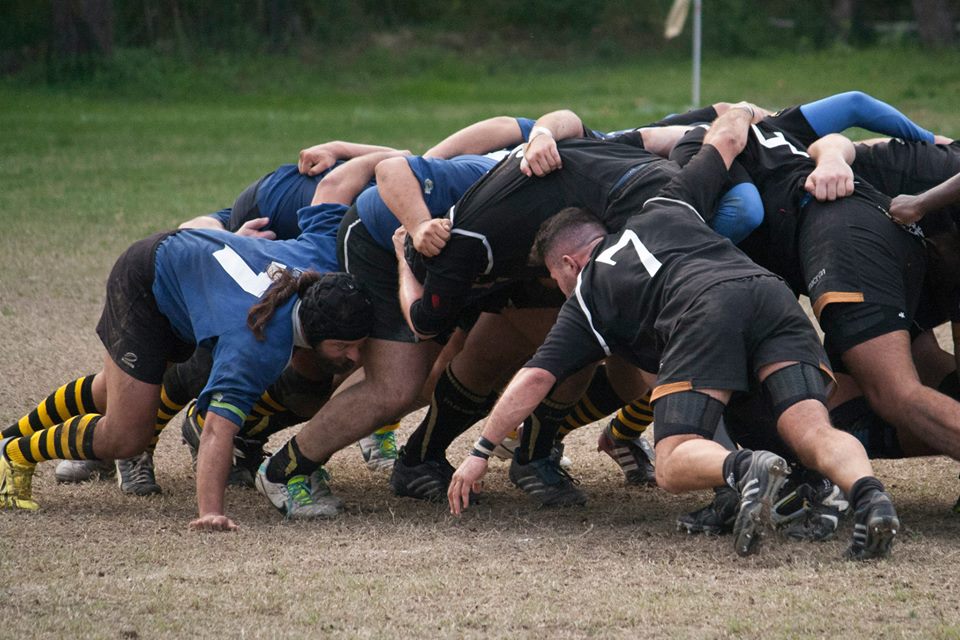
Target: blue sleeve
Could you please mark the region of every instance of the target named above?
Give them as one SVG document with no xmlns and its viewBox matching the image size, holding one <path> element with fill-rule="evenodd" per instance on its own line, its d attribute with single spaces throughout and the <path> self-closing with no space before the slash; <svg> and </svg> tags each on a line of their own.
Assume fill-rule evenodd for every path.
<svg viewBox="0 0 960 640">
<path fill-rule="evenodd" d="M 523 141 L 528 141 L 530 133 L 535 124 L 535 120 L 529 119 L 530 118 L 517 117 L 516 121 L 520 129 Z"/>
<path fill-rule="evenodd" d="M 208 218 L 209 217 L 213 218 L 221 223 L 226 230 L 228 226 L 232 210 L 231 208 L 226 208 L 218 211 L 214 213 L 208 214 Z"/>
<path fill-rule="evenodd" d="M 717 233 L 726 237 L 736 244 L 740 242 L 762 223 L 764 216 L 764 208 L 759 192 L 754 184 L 750 182 L 742 182 L 729 190 L 722 196 L 718 204 L 713 217 L 709 224 Z"/>
<path fill-rule="evenodd" d="M 802 106 L 800 110 L 816 133 L 821 136 L 831 133 L 837 133 L 854 126 L 909 141 L 922 141 L 933 142 L 933 134 L 914 123 L 903 114 L 890 105 L 859 91 L 853 91 L 834 95 Z"/>
</svg>

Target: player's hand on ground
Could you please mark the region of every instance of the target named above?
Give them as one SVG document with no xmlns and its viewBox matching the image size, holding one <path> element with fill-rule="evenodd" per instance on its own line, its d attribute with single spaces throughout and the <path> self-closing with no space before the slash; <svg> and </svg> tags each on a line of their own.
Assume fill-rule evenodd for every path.
<svg viewBox="0 0 960 640">
<path fill-rule="evenodd" d="M 476 494 L 480 493 L 482 489 L 481 479 L 487 470 L 488 460 L 469 454 L 454 474 L 448 489 L 448 500 L 452 514 L 459 516 L 469 505 L 471 491 Z"/>
<path fill-rule="evenodd" d="M 443 249 L 450 237 L 451 224 L 449 219 L 443 218 L 437 218 L 424 221 L 419 223 L 414 230 L 411 237 L 414 248 L 425 257 L 435 257 Z"/>
<path fill-rule="evenodd" d="M 236 231 L 236 235 L 272 240 L 276 239 L 276 233 L 271 230 L 263 231 L 262 229 L 269 224 L 270 220 L 268 217 L 261 217 L 247 221 Z"/>
<path fill-rule="evenodd" d="M 805 189 L 819 201 L 833 201 L 851 195 L 854 191 L 854 178 L 852 168 L 843 159 L 823 158 L 808 177 L 805 183 Z"/>
<path fill-rule="evenodd" d="M 315 176 L 332 167 L 338 159 L 334 153 L 330 150 L 326 144 L 320 144 L 301 150 L 299 154 L 298 169 L 301 174 L 311 176 Z"/>
<path fill-rule="evenodd" d="M 922 218 L 924 214 L 920 207 L 920 200 L 919 196 L 902 194 L 895 197 L 892 201 L 889 209 L 889 213 L 892 219 L 901 224 L 906 225 L 917 222 Z"/>
<path fill-rule="evenodd" d="M 206 514 L 194 520 L 189 523 L 189 529 L 193 531 L 236 531 L 239 527 L 231 519 L 224 515 L 220 514 Z"/>
<path fill-rule="evenodd" d="M 542 133 L 535 136 L 525 147 L 520 167 L 521 172 L 529 177 L 534 175 L 542 177 L 555 170 L 562 168 L 562 161 L 557 148 L 557 144 L 553 136 L 547 133 Z"/>
</svg>

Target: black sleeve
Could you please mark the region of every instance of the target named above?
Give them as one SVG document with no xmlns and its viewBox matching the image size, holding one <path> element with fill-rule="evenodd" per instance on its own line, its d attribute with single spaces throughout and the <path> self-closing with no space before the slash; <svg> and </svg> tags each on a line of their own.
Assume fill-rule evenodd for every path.
<svg viewBox="0 0 960 640">
<path fill-rule="evenodd" d="M 605 138 L 605 141 L 610 142 L 630 145 L 637 148 L 645 149 L 641 132 L 637 129 L 633 129 Z"/>
<path fill-rule="evenodd" d="M 411 305 L 410 317 L 416 332 L 427 335 L 435 335 L 453 327 L 457 322 L 459 314 L 469 300 L 475 278 L 485 268 L 486 255 L 481 244 L 474 239 L 454 233 L 440 254 L 432 258 L 422 258 L 424 291 L 421 299 Z M 415 275 L 419 278 L 418 269 L 414 269 Z"/>
<path fill-rule="evenodd" d="M 709 123 L 716 119 L 718 115 L 714 107 L 712 106 L 703 107 L 696 109 L 692 109 L 684 113 L 670 115 L 646 126 L 652 126 L 690 125 L 694 124 Z"/>
<path fill-rule="evenodd" d="M 558 382 L 589 364 L 603 359 L 607 354 L 593 331 L 576 298 L 569 298 L 561 309 L 557 321 L 550 331 L 544 342 L 524 367 L 535 367 L 548 371 L 556 377 Z"/>
<path fill-rule="evenodd" d="M 704 220 L 709 221 L 712 217 L 718 200 L 729 186 L 729 173 L 721 154 L 710 144 L 702 146 L 692 160 L 660 191 L 659 196 L 686 202 L 696 209 Z"/>
<path fill-rule="evenodd" d="M 707 129 L 703 127 L 697 127 L 684 134 L 674 147 L 670 154 L 669 159 L 675 162 L 681 166 L 685 166 L 697 153 L 701 148 L 704 136 L 706 135 Z"/>
<path fill-rule="evenodd" d="M 778 130 L 791 136 L 805 147 L 810 145 L 818 139 L 819 137 L 803 114 L 800 105 L 796 106 L 785 108 L 761 121 L 770 124 Z"/>
</svg>

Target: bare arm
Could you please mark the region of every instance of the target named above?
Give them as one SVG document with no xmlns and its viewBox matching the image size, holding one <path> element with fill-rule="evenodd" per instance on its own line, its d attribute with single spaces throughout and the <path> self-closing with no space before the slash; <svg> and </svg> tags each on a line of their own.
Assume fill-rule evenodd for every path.
<svg viewBox="0 0 960 640">
<path fill-rule="evenodd" d="M 855 145 L 842 134 L 829 134 L 813 143 L 808 149 L 810 155 L 816 162 L 816 166 L 805 182 L 805 189 L 820 201 L 831 201 L 848 196 L 854 192 L 853 172 L 851 167 L 856 155 Z"/>
<path fill-rule="evenodd" d="M 205 215 L 203 216 L 199 216 L 181 223 L 178 227 L 180 229 L 208 229 L 225 230 L 224 226 L 218 219 Z"/>
<path fill-rule="evenodd" d="M 433 220 L 424 200 L 420 183 L 407 161 L 402 158 L 394 158 L 380 163 L 376 169 L 378 189 L 383 202 L 397 218 L 410 236 L 417 251 L 428 257 L 436 256 L 446 244 L 450 236 L 450 220 L 443 218 Z"/>
<path fill-rule="evenodd" d="M 374 176 L 377 165 L 382 161 L 409 155 L 409 151 L 401 151 L 390 149 L 386 149 L 356 157 L 334 169 L 317 184 L 312 204 L 332 203 L 351 204 L 357 196 L 366 186 Z"/>
<path fill-rule="evenodd" d="M 960 173 L 919 195 L 899 195 L 893 199 L 890 208 L 891 217 L 902 224 L 908 224 L 916 222 L 929 213 L 960 202 Z"/>
<path fill-rule="evenodd" d="M 429 339 L 434 336 L 419 333 L 416 328 L 411 316 L 411 308 L 414 303 L 422 299 L 424 287 L 415 277 L 406 261 L 404 254 L 404 247 L 406 232 L 402 226 L 395 231 L 393 238 L 395 253 L 398 264 L 398 295 L 400 307 L 405 320 L 413 333 L 421 340 Z"/>
<path fill-rule="evenodd" d="M 583 136 L 583 125 L 581 119 L 573 112 L 569 110 L 559 110 L 541 116 L 536 122 L 530 134 L 528 142 L 524 149 L 524 156 L 519 169 L 526 175 L 542 177 L 553 171 L 562 167 L 562 162 L 557 148 L 556 141 Z"/>
<path fill-rule="evenodd" d="M 316 175 L 330 168 L 339 160 L 347 160 L 376 152 L 393 150 L 389 147 L 341 141 L 336 140 L 309 147 L 300 151 L 299 156 L 298 169 L 301 174 L 308 175 Z"/>
<path fill-rule="evenodd" d="M 639 130 L 643 143 L 645 149 L 655 154 L 664 158 L 668 158 L 670 153 L 673 149 L 677 142 L 691 127 L 686 125 L 671 125 L 660 127 L 644 127 Z"/>
<path fill-rule="evenodd" d="M 545 399 L 556 382 L 554 375 L 543 369 L 524 367 L 517 373 L 506 388 L 487 419 L 481 435 L 493 445 L 500 444 L 507 435 L 529 416 L 540 403 Z M 468 507 L 470 490 L 478 493 L 480 489 L 479 481 L 487 470 L 488 460 L 474 455 L 468 455 L 454 474 L 448 490 L 448 497 L 451 513 L 458 516 Z"/>
<path fill-rule="evenodd" d="M 447 159 L 460 155 L 469 154 L 484 154 L 501 149 L 513 147 L 524 142 L 522 132 L 516 119 L 508 116 L 499 116 L 480 121 L 468 126 L 452 134 L 428 150 L 423 156 L 428 157 Z"/>
<path fill-rule="evenodd" d="M 703 139 L 703 145 L 712 145 L 720 154 L 728 170 L 736 157 L 745 147 L 750 126 L 764 117 L 762 110 L 755 109 L 749 103 L 738 103 L 732 107 L 723 115 L 716 119 Z"/>
<path fill-rule="evenodd" d="M 237 426 L 222 416 L 208 411 L 201 437 L 197 461 L 197 496 L 199 517 L 190 523 L 190 528 L 197 530 L 234 530 L 238 527 L 232 520 L 224 515 L 224 496 L 227 479 L 233 458 L 233 439 L 239 430 Z"/>
</svg>

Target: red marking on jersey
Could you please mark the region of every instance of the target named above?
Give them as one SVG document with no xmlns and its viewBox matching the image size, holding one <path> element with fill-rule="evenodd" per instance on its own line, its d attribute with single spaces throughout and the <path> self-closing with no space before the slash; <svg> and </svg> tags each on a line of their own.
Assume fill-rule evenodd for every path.
<svg viewBox="0 0 960 640">
<path fill-rule="evenodd" d="M 439 295 L 435 294 L 431 294 L 431 303 L 433 308 L 435 309 L 439 309 L 440 305 L 440 299 Z"/>
</svg>

